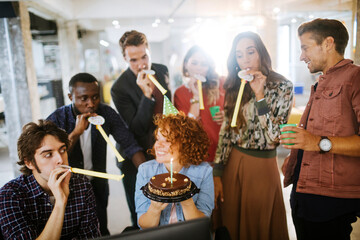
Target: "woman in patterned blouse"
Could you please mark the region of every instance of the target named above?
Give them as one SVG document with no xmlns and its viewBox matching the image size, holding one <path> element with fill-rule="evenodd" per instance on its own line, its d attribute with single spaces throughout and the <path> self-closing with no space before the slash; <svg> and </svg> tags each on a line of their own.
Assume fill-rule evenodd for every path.
<svg viewBox="0 0 360 240">
<path fill-rule="evenodd" d="M 293 95 L 293 86 L 291 82 L 281 75 L 272 70 L 270 57 L 261 39 L 257 34 L 250 32 L 245 32 L 235 36 L 227 63 L 229 74 L 224 85 L 226 91 L 225 100 L 225 118 L 220 131 L 218 147 L 216 152 L 214 169 L 215 201 L 219 200 L 223 223 L 228 229 L 232 239 L 274 239 L 279 240 L 288 238 L 286 218 L 279 173 L 276 158 L 276 148 L 279 144 L 280 124 L 286 123 L 291 110 Z M 240 70 L 247 70 L 247 74 L 253 75 L 254 79 L 250 82 L 246 83 L 237 120 L 237 127 L 230 126 L 240 85 L 238 74 Z"/>
</svg>

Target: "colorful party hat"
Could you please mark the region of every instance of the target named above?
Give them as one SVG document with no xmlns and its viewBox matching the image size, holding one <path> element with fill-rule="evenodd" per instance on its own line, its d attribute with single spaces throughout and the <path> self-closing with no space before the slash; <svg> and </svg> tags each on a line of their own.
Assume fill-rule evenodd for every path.
<svg viewBox="0 0 360 240">
<path fill-rule="evenodd" d="M 164 95 L 163 108 L 163 115 L 174 114 L 178 114 L 178 111 L 166 95 Z"/>
</svg>

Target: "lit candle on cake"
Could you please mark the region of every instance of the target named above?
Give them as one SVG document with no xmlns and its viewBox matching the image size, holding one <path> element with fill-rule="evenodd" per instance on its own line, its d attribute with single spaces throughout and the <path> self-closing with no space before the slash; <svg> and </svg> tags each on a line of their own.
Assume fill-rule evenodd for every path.
<svg viewBox="0 0 360 240">
<path fill-rule="evenodd" d="M 172 171 L 173 173 L 172 168 L 172 161 L 175 159 L 171 158 L 170 161 L 170 181 L 172 186 Z"/>
</svg>

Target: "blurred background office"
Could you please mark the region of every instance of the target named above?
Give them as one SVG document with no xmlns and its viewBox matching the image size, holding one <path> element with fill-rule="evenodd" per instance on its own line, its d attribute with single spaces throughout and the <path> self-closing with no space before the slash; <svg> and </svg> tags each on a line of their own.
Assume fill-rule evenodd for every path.
<svg viewBox="0 0 360 240">
<path fill-rule="evenodd" d="M 19 174 L 16 164 L 17 158 L 16 142 L 22 127 L 27 122 L 46 117 L 58 107 L 68 103 L 67 88 L 70 77 L 79 72 L 87 72 L 96 76 L 102 85 L 103 101 L 111 105 L 110 89 L 113 81 L 128 67 L 122 56 L 118 41 L 124 32 L 135 29 L 146 34 L 150 44 L 150 49 L 153 62 L 165 64 L 169 68 L 170 76 L 170 85 L 172 92 L 181 84 L 181 66 L 184 55 L 189 48 L 195 44 L 200 46 L 214 58 L 219 76 L 227 76 L 226 61 L 234 35 L 244 31 L 253 31 L 260 34 L 273 60 L 273 68 L 293 82 L 295 87 L 295 105 L 291 121 L 297 122 L 310 93 L 310 87 L 317 77 L 310 74 L 305 64 L 299 60 L 300 52 L 300 45 L 297 35 L 297 28 L 302 22 L 317 18 L 334 18 L 342 21 L 349 31 L 350 39 L 344 57 L 354 59 L 356 64 L 360 64 L 360 44 L 356 44 L 360 36 L 360 28 L 357 24 L 360 12 L 360 0 L 175 0 L 60 0 L 35 0 L 33 1 L 0 1 L 0 184 L 0 188 L 5 183 Z M 109 228 L 112 233 L 119 233 L 130 221 L 125 199 L 123 195 L 122 184 L 111 182 L 109 216 Z M 109 172 L 118 173 L 112 152 L 108 150 Z M 279 166 L 288 151 L 279 148 Z M 294 240 L 290 212 L 287 217 L 291 234 Z M 360 239 L 359 229 L 355 229 L 352 239 Z M 287 189 L 284 193 L 286 205 L 288 202 Z"/>
</svg>

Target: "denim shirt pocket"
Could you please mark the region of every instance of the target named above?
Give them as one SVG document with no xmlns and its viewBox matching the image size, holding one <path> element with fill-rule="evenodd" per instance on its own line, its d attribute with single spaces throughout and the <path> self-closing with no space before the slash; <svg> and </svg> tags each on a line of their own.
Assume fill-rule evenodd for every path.
<svg viewBox="0 0 360 240">
<path fill-rule="evenodd" d="M 321 100 L 320 115 L 325 118 L 327 119 L 331 119 L 333 120 L 341 115 L 341 92 L 342 86 L 338 86 L 338 87 L 324 89 L 321 93 Z"/>
</svg>

